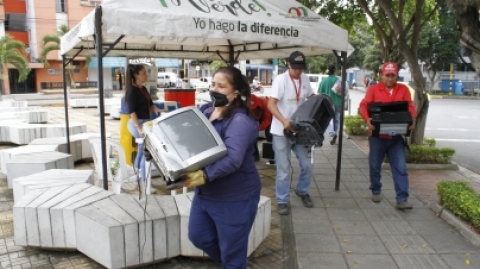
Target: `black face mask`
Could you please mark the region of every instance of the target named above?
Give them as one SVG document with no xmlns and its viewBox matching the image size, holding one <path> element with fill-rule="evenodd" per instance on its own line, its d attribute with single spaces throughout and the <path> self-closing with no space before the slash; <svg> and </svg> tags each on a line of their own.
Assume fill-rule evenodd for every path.
<svg viewBox="0 0 480 269">
<path fill-rule="evenodd" d="M 210 96 L 214 106 L 216 107 L 220 107 L 228 105 L 229 102 L 228 97 L 228 96 L 218 92 L 214 91 L 209 91 Z"/>
</svg>

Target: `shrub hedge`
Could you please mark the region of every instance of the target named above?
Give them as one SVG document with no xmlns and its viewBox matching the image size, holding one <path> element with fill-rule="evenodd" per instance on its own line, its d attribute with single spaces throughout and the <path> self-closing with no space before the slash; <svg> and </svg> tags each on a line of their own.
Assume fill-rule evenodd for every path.
<svg viewBox="0 0 480 269">
<path fill-rule="evenodd" d="M 360 115 L 348 115 L 350 116 L 345 116 L 344 119 L 345 132 L 350 135 L 367 135 L 368 131 L 367 126 L 363 119 Z"/>
<path fill-rule="evenodd" d="M 408 150 L 406 153 L 406 163 L 431 164 L 446 164 L 451 163 L 451 160 L 456 151 L 452 148 L 437 148 L 435 139 L 431 138 L 426 138 L 423 145 L 410 144 L 410 153 Z"/>
<path fill-rule="evenodd" d="M 440 204 L 451 211 L 456 215 L 466 221 L 477 230 L 480 229 L 480 195 L 474 189 L 469 186 L 469 182 L 465 181 L 441 181 L 437 183 L 437 192 Z"/>
</svg>

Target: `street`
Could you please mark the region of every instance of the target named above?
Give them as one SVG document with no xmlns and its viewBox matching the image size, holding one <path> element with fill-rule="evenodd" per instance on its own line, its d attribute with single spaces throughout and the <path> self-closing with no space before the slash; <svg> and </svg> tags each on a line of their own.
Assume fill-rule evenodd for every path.
<svg viewBox="0 0 480 269">
<path fill-rule="evenodd" d="M 477 125 L 480 120 L 480 100 L 439 99 L 432 99 L 430 103 L 425 134 L 426 138 L 435 138 L 437 142 L 437 147 L 449 147 L 454 148 L 456 152 L 454 156 L 453 161 L 462 166 L 477 173 L 480 173 L 480 139 L 480 125 Z M 354 90 L 350 90 L 351 106 L 351 114 L 356 116 L 358 106 L 364 95 L 364 91 Z"/>
</svg>

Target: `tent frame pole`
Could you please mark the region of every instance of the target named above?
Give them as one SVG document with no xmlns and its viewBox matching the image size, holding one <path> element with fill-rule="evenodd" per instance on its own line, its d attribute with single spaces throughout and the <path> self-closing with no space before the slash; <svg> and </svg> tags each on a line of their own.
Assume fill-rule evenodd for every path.
<svg viewBox="0 0 480 269">
<path fill-rule="evenodd" d="M 338 143 L 337 158 L 336 170 L 335 189 L 338 192 L 340 188 L 341 170 L 341 162 L 342 158 L 343 140 L 344 111 L 345 103 L 345 98 L 341 98 L 341 109 L 339 127 L 338 135 L 339 137 Z M 341 64 L 342 68 L 341 82 L 342 88 L 342 97 L 344 97 L 346 92 L 346 80 L 347 76 L 346 72 L 347 66 L 347 52 L 342 50 L 341 55 L 338 55 L 338 52 L 334 50 L 333 52 Z"/>
<path fill-rule="evenodd" d="M 67 84 L 66 67 L 70 62 L 70 60 L 67 64 L 66 60 L 66 56 L 62 54 L 62 68 L 63 80 L 64 100 L 64 111 L 65 115 L 66 135 L 67 149 L 67 153 L 70 154 L 70 141 L 69 122 L 68 108 L 67 91 Z"/>
<path fill-rule="evenodd" d="M 98 62 L 98 85 L 99 97 L 100 119 L 101 150 L 102 158 L 102 166 L 103 188 L 108 191 L 108 182 L 106 146 L 106 138 L 104 104 L 104 96 L 103 73 L 103 48 L 102 25 L 102 7 L 98 5 L 95 9 L 95 40 L 96 46 L 95 46 Z"/>
</svg>

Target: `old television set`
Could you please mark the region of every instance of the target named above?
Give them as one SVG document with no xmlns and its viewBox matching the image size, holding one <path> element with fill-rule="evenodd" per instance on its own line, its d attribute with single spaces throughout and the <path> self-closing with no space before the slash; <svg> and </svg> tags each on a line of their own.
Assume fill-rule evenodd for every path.
<svg viewBox="0 0 480 269">
<path fill-rule="evenodd" d="M 297 132 L 293 133 L 290 131 L 284 130 L 284 135 L 293 143 L 308 146 L 322 146 L 324 138 L 324 133 L 334 115 L 334 108 L 331 99 L 325 94 L 313 96 L 300 105 L 291 118 L 291 126 Z"/>
<path fill-rule="evenodd" d="M 375 127 L 375 130 L 371 132 L 373 137 L 378 137 L 381 135 L 391 135 L 389 136 L 402 135 L 409 136 L 410 134 L 409 126 L 412 124 L 413 120 L 410 112 L 409 111 L 409 105 L 407 101 L 399 101 L 395 102 L 390 102 L 386 103 L 378 102 L 368 104 L 368 109 L 369 117 L 372 119 L 371 122 Z"/>
<path fill-rule="evenodd" d="M 168 184 L 177 180 L 185 173 L 195 171 L 203 167 L 216 161 L 227 154 L 227 149 L 220 136 L 207 118 L 202 114 L 198 108 L 192 106 L 183 108 L 167 113 L 163 114 L 152 122 L 151 126 L 145 125 L 144 128 L 145 138 L 144 142 L 145 148 L 149 151 L 152 156 L 152 160 L 164 177 Z"/>
</svg>

